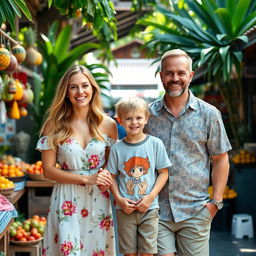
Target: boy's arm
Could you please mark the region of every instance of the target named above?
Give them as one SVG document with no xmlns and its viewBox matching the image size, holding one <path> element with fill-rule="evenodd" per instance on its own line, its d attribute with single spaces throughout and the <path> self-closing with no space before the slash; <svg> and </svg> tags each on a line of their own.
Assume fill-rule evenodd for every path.
<svg viewBox="0 0 256 256">
<path fill-rule="evenodd" d="M 141 212 L 146 212 L 155 198 L 159 193 L 165 184 L 168 179 L 168 168 L 158 169 L 159 174 L 157 178 L 154 186 L 150 193 L 142 198 L 139 202 L 136 207 L 136 211 L 137 210 Z"/>
<path fill-rule="evenodd" d="M 121 207 L 124 212 L 128 214 L 132 213 L 135 209 L 135 204 L 137 203 L 127 198 L 122 197 L 119 192 L 118 186 L 115 177 L 117 176 L 113 175 L 112 174 L 113 180 L 113 181 L 112 185 L 110 189 L 115 199 L 117 204 Z"/>
</svg>

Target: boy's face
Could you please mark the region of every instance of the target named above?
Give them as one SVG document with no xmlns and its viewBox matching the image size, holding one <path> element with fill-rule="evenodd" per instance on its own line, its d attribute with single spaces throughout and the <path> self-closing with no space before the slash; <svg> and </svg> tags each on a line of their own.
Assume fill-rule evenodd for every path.
<svg viewBox="0 0 256 256">
<path fill-rule="evenodd" d="M 120 118 L 121 124 L 124 128 L 126 131 L 127 135 L 131 135 L 133 136 L 143 134 L 143 130 L 146 123 L 147 123 L 148 119 L 145 114 L 145 111 L 143 110 L 134 110 L 136 111 L 131 111 L 125 114 Z"/>
</svg>

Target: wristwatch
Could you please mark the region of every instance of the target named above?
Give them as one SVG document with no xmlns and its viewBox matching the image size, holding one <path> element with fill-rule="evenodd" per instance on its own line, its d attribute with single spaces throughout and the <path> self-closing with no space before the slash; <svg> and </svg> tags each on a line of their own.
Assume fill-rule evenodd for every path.
<svg viewBox="0 0 256 256">
<path fill-rule="evenodd" d="M 223 205 L 223 201 L 219 201 L 214 199 L 211 199 L 210 202 L 215 205 L 217 205 L 215 206 L 219 209 L 218 210 L 222 209 Z"/>
</svg>

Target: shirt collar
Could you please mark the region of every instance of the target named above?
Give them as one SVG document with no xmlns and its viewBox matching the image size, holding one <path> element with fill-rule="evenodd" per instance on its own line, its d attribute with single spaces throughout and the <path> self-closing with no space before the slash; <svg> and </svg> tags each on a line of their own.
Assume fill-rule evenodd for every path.
<svg viewBox="0 0 256 256">
<path fill-rule="evenodd" d="M 188 109 L 189 107 L 195 110 L 199 109 L 198 108 L 198 100 L 191 91 L 190 89 L 189 91 L 189 99 L 185 107 L 185 109 Z M 167 109 L 168 109 L 165 102 L 164 95 L 161 100 L 160 99 L 156 107 L 156 111 L 158 111 L 159 112 L 163 107 Z"/>
</svg>

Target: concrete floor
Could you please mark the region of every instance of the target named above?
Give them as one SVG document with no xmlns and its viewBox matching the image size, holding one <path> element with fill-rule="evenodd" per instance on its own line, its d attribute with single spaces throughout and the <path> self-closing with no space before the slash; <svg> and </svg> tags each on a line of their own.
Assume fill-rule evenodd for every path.
<svg viewBox="0 0 256 256">
<path fill-rule="evenodd" d="M 225 231 L 214 231 L 214 229 L 211 233 L 210 242 L 210 256 L 256 256 L 256 238 L 249 238 L 237 239 L 232 236 L 231 237 L 231 232 Z"/>
</svg>

